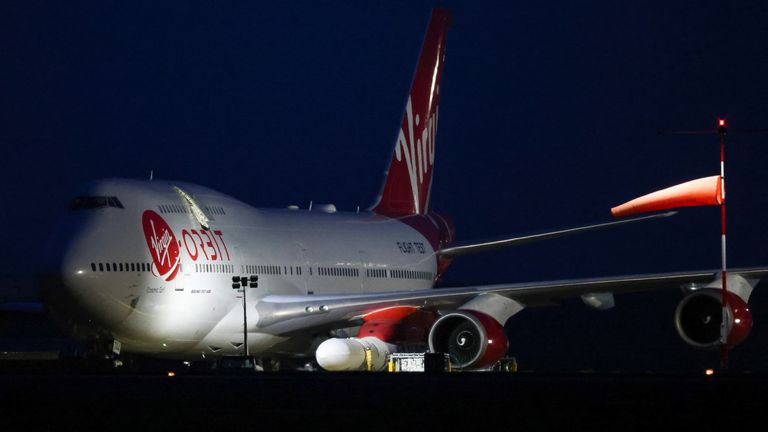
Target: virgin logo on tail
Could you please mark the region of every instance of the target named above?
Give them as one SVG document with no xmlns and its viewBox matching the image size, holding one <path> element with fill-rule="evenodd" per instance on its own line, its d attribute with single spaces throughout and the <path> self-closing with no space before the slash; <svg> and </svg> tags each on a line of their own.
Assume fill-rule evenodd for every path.
<svg viewBox="0 0 768 432">
<path fill-rule="evenodd" d="M 411 97 L 409 97 L 406 107 L 406 119 L 405 124 L 407 132 L 400 128 L 395 152 L 396 160 L 400 163 L 404 156 L 409 179 L 416 213 L 420 213 L 425 209 L 421 209 L 421 192 L 425 177 L 429 182 L 431 169 L 434 164 L 435 148 L 435 134 L 437 127 L 437 108 L 423 124 L 421 134 L 415 133 L 415 127 L 420 126 L 421 120 L 418 114 L 414 117 Z"/>
<path fill-rule="evenodd" d="M 147 209 L 142 216 L 142 224 L 146 241 L 153 260 L 153 273 L 167 281 L 173 280 L 178 273 L 180 265 L 180 255 L 178 243 L 173 232 L 163 218 L 155 212 Z"/>
<path fill-rule="evenodd" d="M 372 209 L 376 213 L 392 217 L 399 217 L 416 214 L 424 214 L 428 213 L 435 152 L 435 140 L 437 127 L 441 77 L 445 58 L 445 38 L 450 14 L 447 10 L 438 8 L 433 11 L 412 82 L 396 143 L 381 193 Z"/>
</svg>

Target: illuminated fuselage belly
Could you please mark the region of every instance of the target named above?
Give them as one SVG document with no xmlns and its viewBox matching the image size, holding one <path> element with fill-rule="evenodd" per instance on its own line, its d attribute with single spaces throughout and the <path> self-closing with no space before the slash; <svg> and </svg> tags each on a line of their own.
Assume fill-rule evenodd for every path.
<svg viewBox="0 0 768 432">
<path fill-rule="evenodd" d="M 267 210 L 254 208 L 232 198 L 203 187 L 178 182 L 173 184 L 192 196 L 210 219 L 208 229 L 204 229 L 170 183 L 121 180 L 107 180 L 92 184 L 85 193 L 95 195 L 118 196 L 125 208 L 107 208 L 70 214 L 65 224 L 70 226 L 61 260 L 63 294 L 74 307 L 62 309 L 64 315 L 80 314 L 72 319 L 82 326 L 84 319 L 121 341 L 126 350 L 173 356 L 237 354 L 243 339 L 243 313 L 241 293 L 232 288 L 232 277 L 258 275 L 258 288 L 248 288 L 246 309 L 248 317 L 249 348 L 253 351 L 267 350 L 286 338 L 260 332 L 255 306 L 259 299 L 270 294 L 309 295 L 398 291 L 431 288 L 437 270 L 433 247 L 421 233 L 400 221 L 368 213 L 327 213 L 303 210 Z"/>
</svg>

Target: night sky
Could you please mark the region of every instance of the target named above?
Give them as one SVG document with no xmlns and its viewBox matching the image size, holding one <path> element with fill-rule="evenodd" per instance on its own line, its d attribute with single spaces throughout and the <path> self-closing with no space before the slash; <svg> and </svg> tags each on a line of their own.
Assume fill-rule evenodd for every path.
<svg viewBox="0 0 768 432">
<path fill-rule="evenodd" d="M 47 239 L 78 187 L 91 179 L 114 177 L 170 179 L 202 184 L 263 208 L 333 202 L 341 211 L 370 206 L 383 181 L 431 7 L 438 3 L 453 10 L 443 75 L 432 207 L 453 216 L 460 240 L 533 232 L 610 220 L 610 208 L 639 195 L 719 171 L 717 136 L 658 135 L 658 129 L 714 129 L 717 117 L 724 116 L 733 130 L 727 141 L 728 247 L 730 267 L 768 266 L 767 195 L 768 135 L 736 134 L 736 129 L 768 128 L 768 3 L 763 1 L 643 2 L 433 2 L 427 1 L 307 2 L 49 2 L 0 3 L 0 174 L 3 183 L 0 237 L 4 250 L 0 270 L 6 276 L 36 271 Z M 685 209 L 674 218 L 457 259 L 445 278 L 447 284 L 495 283 L 719 268 L 719 209 L 710 207 Z M 717 355 L 690 350 L 676 336 L 671 319 L 680 294 L 674 288 L 668 292 L 620 297 L 614 310 L 600 314 L 568 301 L 565 308 L 528 309 L 508 322 L 513 352 L 525 368 L 574 368 L 695 369 L 716 365 Z M 735 367 L 768 370 L 768 286 L 757 289 L 752 299 L 755 322 L 752 338 L 732 354 Z"/>
</svg>

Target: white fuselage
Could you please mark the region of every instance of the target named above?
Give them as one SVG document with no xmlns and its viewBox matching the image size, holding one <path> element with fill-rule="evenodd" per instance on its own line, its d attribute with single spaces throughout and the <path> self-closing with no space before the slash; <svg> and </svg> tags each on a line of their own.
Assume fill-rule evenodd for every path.
<svg viewBox="0 0 768 432">
<path fill-rule="evenodd" d="M 275 335 L 261 331 L 255 305 L 266 295 L 296 295 L 303 296 L 415 290 L 431 288 L 438 273 L 434 247 L 420 232 L 400 220 L 369 213 L 331 213 L 315 210 L 259 209 L 207 188 L 182 182 L 140 181 L 114 179 L 92 183 L 80 195 L 81 199 L 108 205 L 82 205 L 68 214 L 54 242 L 53 264 L 60 277 L 45 287 L 46 306 L 60 322 L 82 337 L 105 336 L 119 340 L 125 350 L 184 358 L 244 353 L 242 291 L 232 288 L 232 276 L 258 276 L 258 288 L 247 288 L 248 347 L 252 353 L 276 351 L 307 351 L 309 335 L 296 336 L 297 346 L 291 344 L 292 335 Z M 191 208 L 197 205 L 209 220 L 205 230 Z M 174 186 L 194 198 L 194 205 L 183 199 Z M 120 205 L 111 205 L 113 196 Z"/>
</svg>

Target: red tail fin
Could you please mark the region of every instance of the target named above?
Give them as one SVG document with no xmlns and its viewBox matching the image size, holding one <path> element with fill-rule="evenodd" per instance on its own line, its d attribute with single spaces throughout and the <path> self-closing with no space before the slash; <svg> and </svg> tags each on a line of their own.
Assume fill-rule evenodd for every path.
<svg viewBox="0 0 768 432">
<path fill-rule="evenodd" d="M 396 144 L 381 195 L 372 210 L 377 213 L 392 217 L 396 217 L 414 214 L 423 214 L 428 211 L 435 152 L 435 140 L 438 118 L 438 109 L 440 85 L 443 68 L 446 35 L 450 14 L 447 9 L 433 9 L 407 102 Z"/>
</svg>

